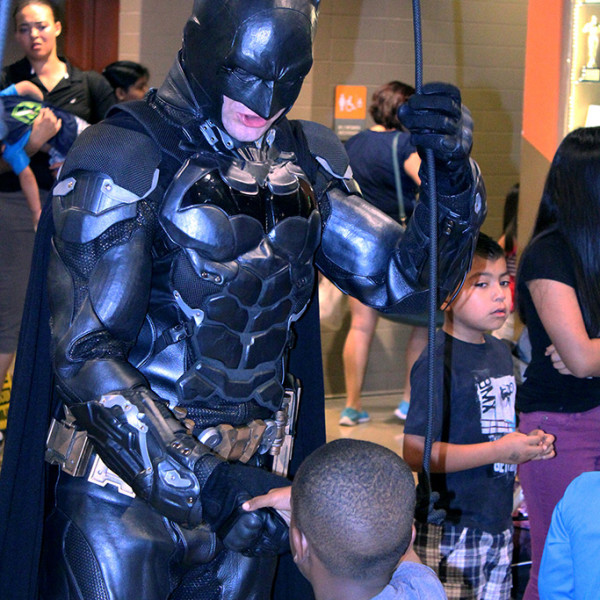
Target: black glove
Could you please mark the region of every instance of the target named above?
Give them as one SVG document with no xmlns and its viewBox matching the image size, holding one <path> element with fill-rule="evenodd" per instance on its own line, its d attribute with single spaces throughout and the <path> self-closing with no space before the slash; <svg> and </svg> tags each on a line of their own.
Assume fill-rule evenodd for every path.
<svg viewBox="0 0 600 600">
<path fill-rule="evenodd" d="M 255 496 L 264 494 L 274 488 L 289 486 L 288 480 L 262 469 L 234 463 L 223 463 L 214 469 L 202 490 L 203 518 L 217 534 L 227 548 L 241 553 L 247 556 L 274 555 L 289 551 L 288 526 L 274 509 L 261 509 L 251 512 L 244 511 L 240 506 L 247 500 Z"/>
<path fill-rule="evenodd" d="M 430 481 L 428 477 L 423 472 L 419 472 L 418 477 L 418 483 L 416 492 L 417 498 L 415 513 L 415 517 L 419 522 L 440 525 L 444 522 L 446 515 L 446 510 L 439 508 L 435 508 L 435 504 L 440 500 L 440 494 L 436 491 L 432 491 Z"/>
<path fill-rule="evenodd" d="M 473 181 L 469 159 L 473 138 L 473 122 L 469 111 L 462 103 L 459 89 L 452 85 L 444 83 L 430 83 L 423 86 L 421 93 L 413 95 L 399 108 L 398 115 L 404 126 L 411 131 L 411 142 L 416 146 L 420 156 L 424 158 L 426 149 L 432 149 L 435 159 L 436 173 L 440 175 L 438 186 L 442 195 L 453 195 L 465 191 Z M 422 167 L 420 173 L 422 180 L 427 179 L 426 168 Z"/>
</svg>

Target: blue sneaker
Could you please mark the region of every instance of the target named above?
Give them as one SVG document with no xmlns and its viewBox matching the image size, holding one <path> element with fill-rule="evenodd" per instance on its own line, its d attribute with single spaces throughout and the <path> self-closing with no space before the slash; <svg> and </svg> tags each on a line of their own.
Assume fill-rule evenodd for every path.
<svg viewBox="0 0 600 600">
<path fill-rule="evenodd" d="M 339 422 L 339 425 L 346 426 L 355 426 L 359 424 L 366 423 L 370 421 L 370 415 L 365 411 L 358 411 L 353 408 L 347 407 L 342 410 L 341 415 Z"/>
<path fill-rule="evenodd" d="M 397 418 L 403 421 L 407 420 L 406 419 L 410 404 L 406 401 L 402 401 L 395 410 L 394 413 Z"/>
</svg>

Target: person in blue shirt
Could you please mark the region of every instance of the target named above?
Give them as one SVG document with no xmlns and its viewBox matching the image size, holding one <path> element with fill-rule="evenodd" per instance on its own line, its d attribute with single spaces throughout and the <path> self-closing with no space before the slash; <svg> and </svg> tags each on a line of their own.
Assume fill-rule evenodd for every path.
<svg viewBox="0 0 600 600">
<path fill-rule="evenodd" d="M 600 586 L 600 571 L 597 565 L 600 548 L 600 512 L 598 499 L 600 499 L 600 471 L 583 472 L 571 482 L 554 510 L 542 557 L 538 579 L 538 589 L 541 600 L 592 600 L 598 597 Z"/>
</svg>

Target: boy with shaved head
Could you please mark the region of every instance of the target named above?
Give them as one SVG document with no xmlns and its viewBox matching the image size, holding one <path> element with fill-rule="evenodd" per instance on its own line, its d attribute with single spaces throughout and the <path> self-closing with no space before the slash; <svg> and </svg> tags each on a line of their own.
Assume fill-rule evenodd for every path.
<svg viewBox="0 0 600 600">
<path fill-rule="evenodd" d="M 295 563 L 313 587 L 316 600 L 446 600 L 442 586 L 432 570 L 422 564 L 412 549 L 415 484 L 410 468 L 397 454 L 377 444 L 351 439 L 339 439 L 322 446 L 305 459 L 295 476 L 291 491 L 290 543 Z M 281 488 L 247 503 L 244 508 L 252 509 L 268 505 L 285 510 L 290 488 Z"/>
</svg>

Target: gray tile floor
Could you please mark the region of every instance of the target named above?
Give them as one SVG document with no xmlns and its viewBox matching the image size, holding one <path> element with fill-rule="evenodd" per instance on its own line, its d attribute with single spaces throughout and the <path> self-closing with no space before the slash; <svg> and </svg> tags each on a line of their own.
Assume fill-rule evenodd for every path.
<svg viewBox="0 0 600 600">
<path fill-rule="evenodd" d="M 385 395 L 362 395 L 363 409 L 368 411 L 371 417 L 370 422 L 352 427 L 338 425 L 340 413 L 345 403 L 345 396 L 330 396 L 326 398 L 325 406 L 327 441 L 340 438 L 350 438 L 374 442 L 389 448 L 402 456 L 403 430 L 403 424 L 393 413 L 401 397 L 401 392 Z"/>
</svg>

